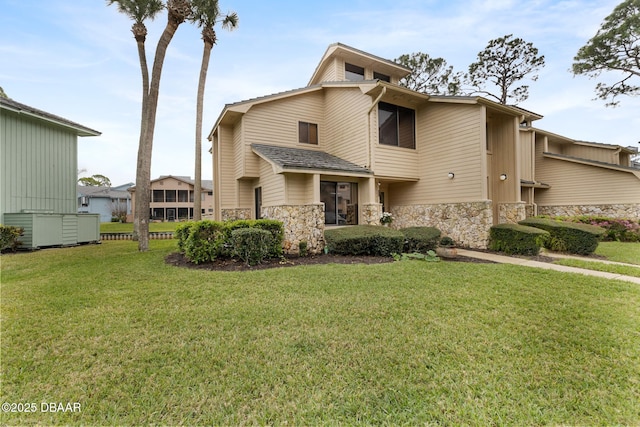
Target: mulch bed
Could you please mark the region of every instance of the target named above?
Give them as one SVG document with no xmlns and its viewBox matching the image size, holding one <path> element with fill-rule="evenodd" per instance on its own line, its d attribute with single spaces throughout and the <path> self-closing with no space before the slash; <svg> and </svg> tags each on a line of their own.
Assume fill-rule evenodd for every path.
<svg viewBox="0 0 640 427">
<path fill-rule="evenodd" d="M 286 256 L 280 259 L 268 259 L 257 265 L 249 267 L 240 260 L 234 259 L 218 259 L 213 262 L 198 264 L 191 263 L 182 253 L 171 253 L 165 258 L 165 262 L 170 265 L 187 268 L 217 271 L 252 271 L 273 268 L 279 268 L 303 265 L 338 264 L 376 264 L 394 262 L 393 258 L 389 257 L 373 256 L 353 256 L 329 254 L 325 254 L 311 255 L 306 257 L 292 256 Z M 484 263 L 492 263 L 494 262 L 468 257 L 459 256 L 452 259 L 441 258 L 445 262 L 461 262 Z"/>
</svg>

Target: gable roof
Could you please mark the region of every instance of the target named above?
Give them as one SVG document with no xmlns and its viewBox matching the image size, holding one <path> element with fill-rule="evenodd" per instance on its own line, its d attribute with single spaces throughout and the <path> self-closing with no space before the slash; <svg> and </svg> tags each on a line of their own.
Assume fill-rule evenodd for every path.
<svg viewBox="0 0 640 427">
<path fill-rule="evenodd" d="M 356 65 L 361 66 L 376 64 L 376 71 L 391 75 L 396 75 L 401 78 L 411 73 L 410 69 L 393 61 L 374 55 L 341 43 L 333 43 L 328 47 L 316 68 L 308 84 L 320 83 L 315 81 L 322 73 L 330 61 L 328 60 L 335 57 L 340 57 L 348 62 L 352 62 Z"/>
<path fill-rule="evenodd" d="M 195 181 L 189 177 L 185 176 L 162 175 L 158 178 L 154 179 L 149 182 L 154 183 L 169 178 L 177 180 L 193 186 Z M 213 190 L 213 180 L 201 180 L 201 186 L 203 190 Z M 135 192 L 136 188 L 135 185 L 128 188 L 127 191 L 131 192 Z"/>
<path fill-rule="evenodd" d="M 115 188 L 111 187 L 99 186 L 85 186 L 77 185 L 77 192 L 80 197 L 81 196 L 96 198 L 130 198 L 130 193 L 125 190 L 119 190 Z"/>
<path fill-rule="evenodd" d="M 20 114 L 23 114 L 41 121 L 66 128 L 79 136 L 97 136 L 101 135 L 101 132 L 95 130 L 56 115 L 29 106 L 25 104 L 20 103 L 9 98 L 0 97 L 0 108 Z"/>
<path fill-rule="evenodd" d="M 287 147 L 262 144 L 251 144 L 254 153 L 273 165 L 277 173 L 288 172 L 318 171 L 335 172 L 342 174 L 351 174 L 359 176 L 367 176 L 372 175 L 372 171 L 336 156 L 321 151 Z"/>
</svg>

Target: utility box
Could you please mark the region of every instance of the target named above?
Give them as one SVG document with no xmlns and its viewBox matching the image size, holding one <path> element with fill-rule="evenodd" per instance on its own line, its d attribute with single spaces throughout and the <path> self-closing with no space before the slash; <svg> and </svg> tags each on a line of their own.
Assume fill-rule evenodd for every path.
<svg viewBox="0 0 640 427">
<path fill-rule="evenodd" d="M 100 222 L 100 214 L 64 214 L 41 211 L 24 211 L 20 213 L 4 213 L 4 224 L 24 228 L 24 233 L 19 239 L 21 249 L 34 249 L 52 246 L 72 246 L 83 243 L 99 242 L 100 238 L 99 226 Z"/>
</svg>

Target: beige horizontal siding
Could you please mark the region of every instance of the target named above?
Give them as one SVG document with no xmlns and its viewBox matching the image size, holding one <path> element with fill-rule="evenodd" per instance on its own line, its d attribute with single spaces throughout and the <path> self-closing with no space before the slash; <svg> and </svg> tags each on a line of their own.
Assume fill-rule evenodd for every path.
<svg viewBox="0 0 640 427">
<path fill-rule="evenodd" d="M 243 139 L 246 146 L 254 143 L 293 146 L 301 148 L 318 148 L 323 146 L 325 126 L 324 117 L 323 95 L 322 91 L 317 91 L 253 106 L 243 117 L 244 126 Z M 314 123 L 318 124 L 319 140 L 319 146 L 298 143 L 298 125 L 299 121 Z"/>
<path fill-rule="evenodd" d="M 529 131 L 520 131 L 520 149 L 519 153 L 520 165 L 520 178 L 531 181 L 535 181 L 534 164 L 535 153 L 534 140 L 534 133 Z"/>
<path fill-rule="evenodd" d="M 286 204 L 306 204 L 312 202 L 313 193 L 312 188 L 313 182 L 312 175 L 302 174 L 286 174 L 286 191 L 287 195 Z"/>
<path fill-rule="evenodd" d="M 417 149 L 412 149 L 388 146 L 379 144 L 376 139 L 373 143 L 374 151 L 374 171 L 377 176 L 411 179 L 417 179 L 420 177 L 419 172 L 419 155 Z"/>
<path fill-rule="evenodd" d="M 633 174 L 628 172 L 613 170 L 561 160 L 548 158 L 537 158 L 536 175 L 540 181 L 550 184 L 551 188 L 547 190 L 536 190 L 536 203 L 542 205 L 604 204 L 633 203 L 640 203 L 640 179 Z"/>
<path fill-rule="evenodd" d="M 615 151 L 616 150 L 588 146 L 571 144 L 566 146 L 563 152 L 563 154 L 575 157 L 608 163 L 619 164 L 619 158 Z"/>
<path fill-rule="evenodd" d="M 368 130 L 367 132 L 368 121 L 366 113 L 372 103 L 372 99 L 364 94 L 357 88 L 330 88 L 325 90 L 325 108 L 326 126 L 324 144 L 327 152 L 361 166 L 369 164 L 367 142 Z"/>
<path fill-rule="evenodd" d="M 285 204 L 285 176 L 282 174 L 275 174 L 271 165 L 267 162 L 261 159 L 260 162 L 260 177 L 259 184 L 262 188 L 262 206 L 275 206 Z"/>
<path fill-rule="evenodd" d="M 221 183 L 216 187 L 221 189 L 220 196 L 220 208 L 236 208 L 236 193 L 237 189 L 234 177 L 235 162 L 231 162 L 226 159 L 234 159 L 233 134 L 231 128 L 221 128 L 219 132 L 220 136 L 220 158 L 217 164 L 220 169 L 218 177 Z"/>
<path fill-rule="evenodd" d="M 482 200 L 483 194 L 484 129 L 481 106 L 446 105 L 431 105 L 419 111 L 417 122 L 417 147 L 419 155 L 419 183 L 390 186 L 390 201 L 395 204 L 458 202 Z M 456 175 L 453 180 L 447 178 L 449 171 Z"/>
</svg>

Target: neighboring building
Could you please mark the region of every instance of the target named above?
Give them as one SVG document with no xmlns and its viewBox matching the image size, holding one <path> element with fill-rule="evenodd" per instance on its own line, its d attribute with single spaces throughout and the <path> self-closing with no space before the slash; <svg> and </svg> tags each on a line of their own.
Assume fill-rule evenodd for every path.
<svg viewBox="0 0 640 427">
<path fill-rule="evenodd" d="M 193 219 L 194 191 L 194 181 L 189 177 L 167 175 L 151 181 L 151 186 L 150 219 L 154 221 L 180 221 Z M 202 211 L 201 213 L 203 218 L 212 217 L 213 211 L 212 180 L 202 180 L 201 203 Z M 132 208 L 135 212 L 135 187 L 131 187 L 128 191 L 132 194 Z"/>
<path fill-rule="evenodd" d="M 466 247 L 485 248 L 491 224 L 516 221 L 538 212 L 564 212 L 569 205 L 572 212 L 599 212 L 613 216 L 640 217 L 640 171 L 630 167 L 630 149 L 570 140 L 532 127 L 542 116 L 517 107 L 507 106 L 479 97 L 430 96 L 396 85 L 410 70 L 398 64 L 339 43 L 328 47 L 307 87 L 226 105 L 208 137 L 212 143 L 215 220 L 264 217 L 282 220 L 285 225 L 285 250 L 295 252 L 300 241 L 306 241 L 310 251 L 322 250 L 324 227 L 355 224 L 378 224 L 382 211 L 390 211 L 394 217 L 393 227 L 434 226 Z"/>
<path fill-rule="evenodd" d="M 132 214 L 131 205 L 131 195 L 127 190 L 134 185 L 131 183 L 115 187 L 89 186 L 77 186 L 78 198 L 78 212 L 83 213 L 95 213 L 100 215 L 100 222 L 111 222 L 113 218 L 119 218 L 125 221 Z"/>
<path fill-rule="evenodd" d="M 99 240 L 99 215 L 81 215 L 77 213 L 77 141 L 79 136 L 99 136 L 100 132 L 68 120 L 0 96 L 0 223 L 24 227 L 25 232 L 21 240 L 23 248 L 33 248 L 48 246 L 69 245 Z"/>
</svg>

